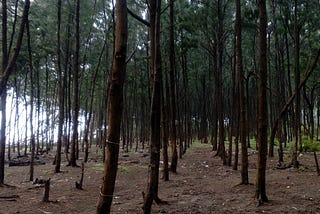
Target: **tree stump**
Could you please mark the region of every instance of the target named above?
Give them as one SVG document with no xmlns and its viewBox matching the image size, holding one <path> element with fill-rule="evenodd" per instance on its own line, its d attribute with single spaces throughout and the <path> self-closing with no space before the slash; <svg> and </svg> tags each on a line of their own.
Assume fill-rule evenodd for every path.
<svg viewBox="0 0 320 214">
<path fill-rule="evenodd" d="M 45 181 L 44 192 L 43 200 L 41 201 L 45 202 L 49 202 L 49 196 L 50 186 L 50 182 L 51 178 L 49 178 L 49 179 Z"/>
<path fill-rule="evenodd" d="M 84 162 L 82 162 L 81 169 L 81 177 L 79 182 L 80 183 L 76 182 L 75 183 L 76 188 L 82 190 L 83 188 L 82 187 L 83 183 L 84 171 Z"/>
</svg>

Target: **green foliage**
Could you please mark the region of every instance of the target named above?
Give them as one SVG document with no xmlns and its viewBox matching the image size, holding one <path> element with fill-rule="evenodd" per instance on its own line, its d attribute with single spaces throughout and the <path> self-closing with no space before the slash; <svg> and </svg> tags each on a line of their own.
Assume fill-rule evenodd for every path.
<svg viewBox="0 0 320 214">
<path fill-rule="evenodd" d="M 305 152 L 309 152 L 320 151 L 320 143 L 310 140 L 304 140 L 302 146 L 303 151 Z"/>
</svg>

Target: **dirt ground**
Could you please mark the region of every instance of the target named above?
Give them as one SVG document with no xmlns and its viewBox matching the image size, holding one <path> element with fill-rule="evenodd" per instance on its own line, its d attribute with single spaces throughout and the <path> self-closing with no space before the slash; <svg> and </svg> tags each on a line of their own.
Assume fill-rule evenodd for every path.
<svg viewBox="0 0 320 214">
<path fill-rule="evenodd" d="M 229 167 L 223 166 L 222 162 L 208 146 L 197 144 L 189 149 L 183 159 L 179 159 L 177 174 L 171 174 L 169 182 L 160 181 L 159 188 L 159 197 L 169 203 L 164 205 L 153 204 L 152 213 L 188 213 L 192 214 L 223 213 L 320 213 L 320 184 L 315 165 L 313 153 L 304 153 L 299 155 L 299 160 L 302 165 L 298 170 L 290 168 L 281 170 L 276 169 L 276 158 L 268 159 L 267 182 L 267 192 L 270 202 L 259 206 L 254 198 L 256 166 L 256 151 L 250 151 L 249 179 L 252 185 L 238 185 L 240 181 L 240 171 L 235 171 Z M 53 174 L 54 167 L 51 163 L 54 158 L 53 154 L 39 156 L 41 161 L 46 161 L 45 165 L 35 165 L 35 178 L 44 179 L 51 178 L 49 203 L 42 202 L 44 190 L 43 185 L 37 185 L 28 181 L 29 175 L 29 166 L 5 167 L 6 176 L 5 181 L 8 186 L 0 187 L 0 214 L 14 213 L 31 214 L 81 213 L 85 214 L 94 213 L 102 179 L 103 165 L 100 157 L 95 157 L 96 148 L 92 148 L 91 159 L 85 164 L 83 190 L 75 189 L 75 182 L 80 180 L 81 169 L 68 167 L 63 164 L 61 173 Z M 143 213 L 141 208 L 143 203 L 142 192 L 146 191 L 149 159 L 144 152 L 130 153 L 126 154 L 121 152 L 115 193 L 113 202 L 112 213 Z M 80 166 L 81 159 L 77 162 Z"/>
</svg>

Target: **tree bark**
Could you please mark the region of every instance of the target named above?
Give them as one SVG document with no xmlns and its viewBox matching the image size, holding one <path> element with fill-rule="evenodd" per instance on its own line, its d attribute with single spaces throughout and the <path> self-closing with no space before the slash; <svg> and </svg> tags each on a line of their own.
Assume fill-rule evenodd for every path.
<svg viewBox="0 0 320 214">
<path fill-rule="evenodd" d="M 267 31 L 267 21 L 266 0 L 258 0 L 259 14 L 259 75 L 258 100 L 258 161 L 257 165 L 258 165 L 256 181 L 256 191 L 255 196 L 261 203 L 268 202 L 268 198 L 266 194 L 266 173 L 267 151 L 267 143 L 268 138 L 267 131 L 267 98 L 266 94 L 267 84 Z"/>
<path fill-rule="evenodd" d="M 1 94 L 1 119 L 0 140 L 0 145 L 1 143 L 0 150 L 0 185 L 4 185 L 4 173 L 5 155 L 6 135 L 6 101 L 7 93 L 5 88 L 4 90 Z M 8 63 L 8 58 L 7 37 L 7 4 L 6 0 L 2 0 L 2 62 L 1 67 L 2 73 L 4 73 Z"/>
<path fill-rule="evenodd" d="M 170 70 L 169 68 L 170 90 L 170 140 L 172 153 L 170 170 L 172 171 L 170 172 L 176 173 L 177 169 L 178 156 L 177 151 L 177 144 L 176 117 L 176 92 L 175 81 L 176 71 L 175 66 L 176 68 L 175 61 L 175 53 L 174 32 L 174 0 L 170 0 L 169 5 L 170 3 L 170 30 L 169 41 L 170 43 L 169 56 Z"/>
<path fill-rule="evenodd" d="M 79 113 L 79 69 L 80 41 L 80 0 L 76 0 L 76 19 L 75 40 L 75 51 L 74 56 L 73 77 L 73 104 L 72 113 L 73 111 L 72 118 L 72 131 L 71 148 L 70 155 L 69 166 L 76 167 L 77 165 L 76 161 L 77 157 L 76 155 L 78 147 L 77 148 L 78 142 L 78 129 L 79 121 L 78 123 Z"/>
<path fill-rule="evenodd" d="M 249 184 L 248 165 L 248 155 L 247 148 L 248 144 L 246 140 L 247 138 L 246 109 L 247 109 L 245 93 L 244 82 L 244 78 L 242 58 L 242 47 L 241 43 L 242 39 L 241 13 L 241 4 L 240 0 L 236 0 L 236 66 L 238 75 L 239 87 L 239 95 L 240 117 L 240 138 L 242 158 L 241 159 L 242 164 L 241 167 L 241 184 L 245 184 L 245 185 Z"/>
<path fill-rule="evenodd" d="M 30 33 L 29 24 L 29 20 L 27 20 L 26 25 L 27 39 L 28 55 L 29 65 L 30 85 L 30 114 L 29 112 L 30 132 L 31 136 L 30 141 L 31 152 L 30 163 L 29 177 L 29 181 L 33 181 L 34 173 L 34 168 L 35 148 L 35 139 L 33 123 L 34 99 L 34 73 L 32 56 L 31 43 Z"/>
<path fill-rule="evenodd" d="M 151 213 L 151 209 L 153 201 L 158 203 L 162 201 L 158 197 L 159 170 L 160 153 L 161 135 L 160 131 L 161 113 L 161 88 L 162 74 L 161 61 L 160 38 L 160 18 L 161 0 L 149 0 L 150 8 L 150 30 L 151 52 L 151 57 L 153 77 L 153 87 L 151 105 L 151 133 L 150 152 L 151 154 L 149 168 L 149 178 L 148 183 L 147 192 L 144 197 L 143 213 L 147 214 Z"/>
<path fill-rule="evenodd" d="M 168 134 L 167 115 L 167 105 L 164 94 L 165 94 L 164 86 L 163 85 L 163 81 L 161 81 L 161 105 L 161 122 L 162 142 L 162 148 L 163 166 L 163 170 L 162 175 L 164 176 L 161 178 L 165 181 L 169 181 L 169 166 L 168 147 Z"/>
<path fill-rule="evenodd" d="M 301 123 L 301 106 L 300 99 L 301 101 L 300 91 L 297 90 L 299 86 L 300 82 L 300 32 L 298 20 L 298 0 L 295 0 L 294 3 L 294 58 L 295 80 L 295 88 L 297 92 L 296 99 L 295 98 L 294 129 L 294 135 L 295 135 L 293 152 L 292 157 L 292 165 L 296 168 L 300 167 L 299 166 L 298 157 L 298 148 L 300 141 L 300 137 L 301 131 L 300 127 Z"/>
<path fill-rule="evenodd" d="M 123 88 L 126 72 L 126 63 L 127 47 L 128 31 L 127 8 L 127 4 L 126 0 L 116 0 L 116 32 L 112 73 L 112 77 L 109 95 L 109 107 L 108 111 L 109 119 L 108 125 L 107 148 L 104 166 L 104 175 L 99 197 L 96 213 L 101 214 L 110 213 L 114 191 L 118 165 L 120 134 L 120 130 L 123 107 Z"/>
<path fill-rule="evenodd" d="M 55 161 L 56 165 L 55 166 L 55 173 L 59 173 L 61 171 L 60 166 L 61 168 L 61 156 L 62 140 L 63 134 L 64 114 L 64 81 L 62 69 L 61 65 L 61 10 L 62 8 L 61 3 L 62 5 L 61 0 L 58 0 L 57 7 L 58 12 L 57 13 L 57 19 L 58 17 L 57 24 L 57 63 L 58 83 L 58 102 L 59 108 L 58 125 L 57 146 Z"/>
</svg>

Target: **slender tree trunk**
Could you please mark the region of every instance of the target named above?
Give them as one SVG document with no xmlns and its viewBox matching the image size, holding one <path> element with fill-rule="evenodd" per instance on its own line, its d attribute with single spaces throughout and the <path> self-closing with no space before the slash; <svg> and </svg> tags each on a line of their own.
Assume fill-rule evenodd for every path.
<svg viewBox="0 0 320 214">
<path fill-rule="evenodd" d="M 170 45 L 169 54 L 170 56 L 169 60 L 170 66 L 169 72 L 170 71 L 170 103 L 170 140 L 172 153 L 171 162 L 171 166 L 170 168 L 171 172 L 176 173 L 177 169 L 178 156 L 177 151 L 177 144 L 176 117 L 176 99 L 175 101 L 176 94 L 175 79 L 176 75 L 175 62 L 175 53 L 174 32 L 174 0 L 170 0 L 169 5 L 170 3 L 170 33 L 169 37 Z"/>
<path fill-rule="evenodd" d="M 64 73 L 63 77 L 64 95 L 64 110 L 65 116 L 64 114 L 66 124 L 64 128 L 62 136 L 63 136 L 62 142 L 64 143 L 65 148 L 64 148 L 67 161 L 69 161 L 69 157 L 68 155 L 69 151 L 70 135 L 71 117 L 70 112 L 71 106 L 70 108 L 71 102 L 71 89 L 70 85 L 71 79 L 71 61 L 70 63 L 71 55 L 71 40 L 72 34 L 71 29 L 73 17 L 73 12 L 72 14 L 71 9 L 69 9 L 70 11 L 68 17 L 68 22 L 66 35 L 66 42 L 65 46 L 66 46 L 64 63 L 63 64 L 63 69 Z"/>
<path fill-rule="evenodd" d="M 189 147 L 189 146 L 191 142 L 191 124 L 190 126 L 191 120 L 190 104 L 189 97 L 189 92 L 188 75 L 187 56 L 187 50 L 183 50 L 182 53 L 181 60 L 182 68 L 183 88 L 184 104 L 183 102 L 184 114 L 184 143 L 185 141 L 184 149 L 183 153 L 186 153 L 187 147 Z"/>
<path fill-rule="evenodd" d="M 33 62 L 32 57 L 31 42 L 29 25 L 29 21 L 28 19 L 26 23 L 27 39 L 28 52 L 29 64 L 30 86 L 30 112 L 29 116 L 30 128 L 30 132 L 31 136 L 30 141 L 31 153 L 30 162 L 29 181 L 33 181 L 34 173 L 34 168 L 35 148 L 35 139 L 33 123 L 34 103 L 34 77 Z"/>
<path fill-rule="evenodd" d="M 87 120 L 85 125 L 84 136 L 83 136 L 85 147 L 85 151 L 84 162 L 86 162 L 88 161 L 89 149 L 89 133 L 90 125 L 92 117 L 93 111 L 93 105 L 95 90 L 95 84 L 97 80 L 98 73 L 100 66 L 102 57 L 105 50 L 106 44 L 105 42 L 101 51 L 98 64 L 95 70 L 92 75 L 91 86 L 90 94 L 89 105 Z"/>
<path fill-rule="evenodd" d="M 108 125 L 107 148 L 107 152 L 104 165 L 104 175 L 99 197 L 96 213 L 101 214 L 110 213 L 114 191 L 118 165 L 119 148 L 120 134 L 120 130 L 123 107 L 123 87 L 125 79 L 126 69 L 127 42 L 128 34 L 127 5 L 126 0 L 116 0 L 116 32 L 112 73 L 112 78 L 109 97 L 109 105 L 108 114 L 109 120 Z"/>
<path fill-rule="evenodd" d="M 224 41 L 223 34 L 223 16 L 222 12 L 223 9 L 222 4 L 222 0 L 218 0 L 217 3 L 218 24 L 217 41 L 217 83 L 216 81 L 217 87 L 216 85 L 217 91 L 217 101 L 218 119 L 219 133 L 218 131 L 219 136 L 218 153 L 218 154 L 221 158 L 223 162 L 223 165 L 226 165 L 226 159 L 225 144 L 224 139 L 225 135 L 224 122 L 224 100 L 222 95 L 223 85 L 222 79 L 223 69 L 223 39 Z"/>
<path fill-rule="evenodd" d="M 61 64 L 61 11 L 62 7 L 61 4 L 61 0 L 58 0 L 57 7 L 58 5 L 57 19 L 58 17 L 57 24 L 57 62 L 58 82 L 58 102 L 59 108 L 58 125 L 57 146 L 55 161 L 56 161 L 55 169 L 55 173 L 57 173 L 61 172 L 61 154 L 62 142 L 63 134 L 64 114 L 64 81 L 62 69 Z"/>
<path fill-rule="evenodd" d="M 151 154 L 149 168 L 149 178 L 148 183 L 147 192 L 144 196 L 143 212 L 147 214 L 151 213 L 151 209 L 153 201 L 160 203 L 161 201 L 158 196 L 159 171 L 160 151 L 161 135 L 160 131 L 161 113 L 161 88 L 162 74 L 161 61 L 160 38 L 160 20 L 161 0 L 149 0 L 150 8 L 150 27 L 151 53 L 151 57 L 153 77 L 153 88 L 151 106 L 151 133 L 150 152 Z"/>
<path fill-rule="evenodd" d="M 165 92 L 163 85 L 163 80 L 161 83 L 161 123 L 162 141 L 162 147 L 163 165 L 163 180 L 165 181 L 169 181 L 169 167 L 168 146 L 168 135 L 167 116 L 167 107 L 164 94 Z"/>
<path fill-rule="evenodd" d="M 77 165 L 76 160 L 77 158 L 76 153 L 77 155 L 78 143 L 78 129 L 79 121 L 78 123 L 79 113 L 79 65 L 80 43 L 80 0 L 76 0 L 76 22 L 75 43 L 74 63 L 73 70 L 73 106 L 72 113 L 73 111 L 72 118 L 72 131 L 71 148 L 70 155 L 69 166 L 76 167 Z"/>
<path fill-rule="evenodd" d="M 256 190 L 255 197 L 261 202 L 268 202 L 268 198 L 266 194 L 266 172 L 268 135 L 267 134 L 267 97 L 266 93 L 267 83 L 267 37 L 267 21 L 266 0 L 258 0 L 259 18 L 259 76 L 258 101 L 258 153 L 258 167 L 256 181 Z"/>
<path fill-rule="evenodd" d="M 298 0 L 295 0 L 294 3 L 294 56 L 295 82 L 295 86 L 296 92 L 298 88 L 300 83 L 300 33 L 298 19 Z M 300 137 L 301 131 L 300 127 L 301 121 L 301 108 L 300 99 L 301 101 L 300 91 L 298 91 L 296 97 L 295 107 L 294 134 L 295 132 L 294 147 L 292 157 L 292 165 L 296 168 L 300 167 L 299 166 L 298 157 L 298 148 L 300 141 Z"/>
<path fill-rule="evenodd" d="M 3 91 L 1 94 L 1 107 L 0 105 L 1 111 L 1 119 L 0 140 L 0 186 L 4 184 L 4 173 L 5 155 L 6 135 L 6 100 L 7 94 L 6 89 L 5 87 Z M 4 73 L 8 63 L 8 58 L 7 37 L 7 4 L 6 0 L 2 0 L 2 62 L 1 67 L 2 73 Z"/>
<path fill-rule="evenodd" d="M 239 93 L 240 115 L 240 137 L 242 158 L 241 159 L 242 164 L 241 167 L 241 184 L 245 184 L 245 185 L 249 184 L 248 165 L 248 156 L 247 147 L 248 145 L 246 140 L 247 138 L 246 109 L 247 109 L 244 82 L 244 77 L 242 59 L 242 47 L 241 43 L 242 39 L 241 14 L 241 4 L 240 0 L 236 0 L 236 56 L 236 60 L 239 85 Z"/>
<path fill-rule="evenodd" d="M 17 139 L 17 151 L 19 157 L 21 155 L 20 142 L 21 142 L 20 135 L 20 129 L 18 125 L 19 115 L 19 106 L 20 88 L 20 84 L 19 86 L 16 76 L 14 79 L 14 84 L 16 89 L 15 108 L 15 120 L 14 131 L 15 129 L 13 141 L 15 141 Z M 16 135 L 17 137 L 16 139 L 15 137 Z"/>
</svg>

